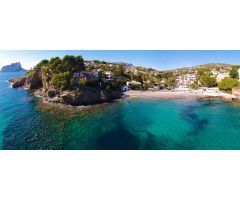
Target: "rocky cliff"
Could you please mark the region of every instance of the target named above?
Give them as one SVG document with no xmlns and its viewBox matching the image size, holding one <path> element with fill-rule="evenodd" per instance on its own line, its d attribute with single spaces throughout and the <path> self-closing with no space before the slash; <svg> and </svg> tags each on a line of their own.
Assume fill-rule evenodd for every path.
<svg viewBox="0 0 240 200">
<path fill-rule="evenodd" d="M 21 87 L 23 86 L 28 89 L 37 89 L 42 88 L 42 77 L 40 72 L 36 71 L 33 71 L 35 72 L 30 75 L 26 75 L 22 77 L 18 78 L 16 78 L 9 80 L 10 83 L 13 88 Z"/>
<path fill-rule="evenodd" d="M 71 90 L 65 90 L 63 91 L 55 89 L 51 84 L 49 80 L 50 80 L 48 76 L 44 74 L 37 70 L 33 70 L 29 76 L 29 74 L 22 77 L 9 80 L 13 88 L 22 87 L 29 89 L 39 89 L 35 92 L 36 96 L 42 97 L 45 101 L 55 103 L 61 103 L 74 106 L 85 105 L 100 103 L 110 101 L 121 97 L 123 92 L 119 91 L 104 91 L 95 88 L 84 86 L 80 88 L 75 88 Z"/>
</svg>

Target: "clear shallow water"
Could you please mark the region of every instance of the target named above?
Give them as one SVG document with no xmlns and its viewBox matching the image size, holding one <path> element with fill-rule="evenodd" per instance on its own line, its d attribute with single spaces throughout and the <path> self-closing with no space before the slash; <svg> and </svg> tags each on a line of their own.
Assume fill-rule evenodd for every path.
<svg viewBox="0 0 240 200">
<path fill-rule="evenodd" d="M 236 103 L 230 103 L 219 100 L 194 100 L 190 101 L 184 100 L 124 100 L 105 106 L 99 111 L 88 114 L 82 113 L 72 115 L 71 113 L 62 111 L 58 112 L 40 110 L 36 105 L 36 99 L 32 98 L 30 94 L 23 89 L 12 89 L 5 80 L 22 75 L 19 73 L 0 73 L 0 148 L 3 149 L 240 149 L 240 104 Z"/>
</svg>

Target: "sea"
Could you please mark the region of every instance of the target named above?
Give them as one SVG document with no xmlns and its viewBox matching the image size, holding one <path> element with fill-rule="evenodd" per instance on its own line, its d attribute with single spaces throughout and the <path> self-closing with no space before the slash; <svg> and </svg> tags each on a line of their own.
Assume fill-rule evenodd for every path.
<svg viewBox="0 0 240 200">
<path fill-rule="evenodd" d="M 236 102 L 227 102 L 220 99 L 202 100 L 188 100 L 134 99 L 124 99 L 101 106 L 97 109 L 95 107 L 77 111 L 59 109 L 47 109 L 40 106 L 39 98 L 33 97 L 31 93 L 23 88 L 14 89 L 10 87 L 8 80 L 14 77 L 18 77 L 23 75 L 23 73 L 4 72 L 6 73 L 0 73 L 0 149 L 13 150 L 123 150 L 240 150 L 240 103 Z"/>
</svg>

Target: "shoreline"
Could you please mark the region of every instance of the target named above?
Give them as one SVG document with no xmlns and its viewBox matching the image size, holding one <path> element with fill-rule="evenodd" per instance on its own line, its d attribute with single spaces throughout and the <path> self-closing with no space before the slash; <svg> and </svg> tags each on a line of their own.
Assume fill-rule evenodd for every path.
<svg viewBox="0 0 240 200">
<path fill-rule="evenodd" d="M 216 98 L 220 98 L 226 100 L 234 100 L 235 98 L 235 96 L 233 95 L 221 92 L 217 93 L 205 93 L 207 92 L 199 93 L 191 91 L 147 91 L 133 90 L 129 90 L 131 91 L 126 91 L 124 94 L 125 98 L 134 99 L 132 98 L 136 98 L 153 99 L 151 98 L 158 99 L 201 99 Z"/>
<path fill-rule="evenodd" d="M 34 90 L 36 91 L 31 91 L 31 95 L 33 95 L 36 99 L 37 97 L 37 106 L 38 108 L 50 111 L 53 110 L 56 112 L 57 111 L 63 110 L 67 110 L 73 113 L 75 113 L 87 111 L 92 110 L 90 111 L 94 112 L 100 109 L 105 108 L 116 101 L 118 100 L 116 100 L 107 102 L 95 103 L 96 104 L 82 105 L 75 106 L 68 104 L 66 104 L 62 102 L 55 102 L 55 101 L 51 99 L 46 97 L 42 92 L 41 90 Z M 120 99 L 122 99 L 121 97 Z"/>
<path fill-rule="evenodd" d="M 66 109 L 78 112 L 79 111 L 84 111 L 93 109 L 96 110 L 111 104 L 117 101 L 127 99 L 166 99 L 164 100 L 171 99 L 171 100 L 178 99 L 194 100 L 207 99 L 217 99 L 215 98 L 222 99 L 228 101 L 234 101 L 233 95 L 221 92 L 216 94 L 215 93 L 211 94 L 207 93 L 199 93 L 187 91 L 183 92 L 184 91 L 148 91 L 132 90 L 124 92 L 121 98 L 115 100 L 110 102 L 103 102 L 94 104 L 86 105 L 74 106 L 62 103 L 63 102 L 55 102 L 44 96 L 41 91 L 37 90 L 33 92 L 32 93 L 33 96 L 39 99 L 38 106 L 40 107 L 48 110 L 49 108 L 58 109 Z"/>
</svg>

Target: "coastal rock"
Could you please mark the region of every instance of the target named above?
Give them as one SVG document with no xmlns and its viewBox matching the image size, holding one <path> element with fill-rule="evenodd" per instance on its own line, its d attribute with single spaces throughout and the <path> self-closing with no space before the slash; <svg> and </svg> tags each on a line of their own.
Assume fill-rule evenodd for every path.
<svg viewBox="0 0 240 200">
<path fill-rule="evenodd" d="M 107 101 L 116 99 L 122 97 L 123 93 L 120 91 L 112 91 L 108 92 L 104 91 L 102 93 L 102 99 L 104 100 L 105 99 Z"/>
<path fill-rule="evenodd" d="M 58 94 L 59 96 L 59 91 L 54 89 L 51 89 L 47 91 L 47 94 L 49 98 L 52 98 L 57 96 Z"/>
<path fill-rule="evenodd" d="M 27 79 L 27 77 L 25 76 L 19 78 L 15 78 L 8 81 L 12 84 L 11 85 L 13 88 L 22 87 L 25 83 Z"/>
<path fill-rule="evenodd" d="M 27 75 L 19 78 L 15 78 L 8 81 L 10 82 L 12 87 L 15 88 L 24 86 L 25 88 L 30 89 L 38 89 L 42 87 L 42 82 L 41 73 L 37 71 L 34 71 L 31 75 Z"/>
<path fill-rule="evenodd" d="M 232 89 L 232 94 L 236 96 L 236 99 L 240 100 L 240 87 L 236 87 Z"/>
<path fill-rule="evenodd" d="M 43 74 L 42 72 L 41 76 L 42 84 L 42 88 L 43 92 L 47 92 L 50 88 L 50 82 L 51 78 L 49 74 Z"/>
<path fill-rule="evenodd" d="M 26 80 L 24 86 L 29 89 L 38 89 L 42 87 L 42 77 L 40 72 L 38 71 L 34 71 L 33 74 L 29 75 Z"/>
<path fill-rule="evenodd" d="M 62 99 L 65 104 L 69 104 L 75 106 L 83 105 L 87 105 L 95 103 L 97 103 L 101 102 L 101 98 L 100 91 L 96 90 L 92 88 L 88 88 L 88 89 L 85 88 L 84 92 L 83 90 L 67 91 L 62 92 L 62 94 L 60 95 Z"/>
</svg>

